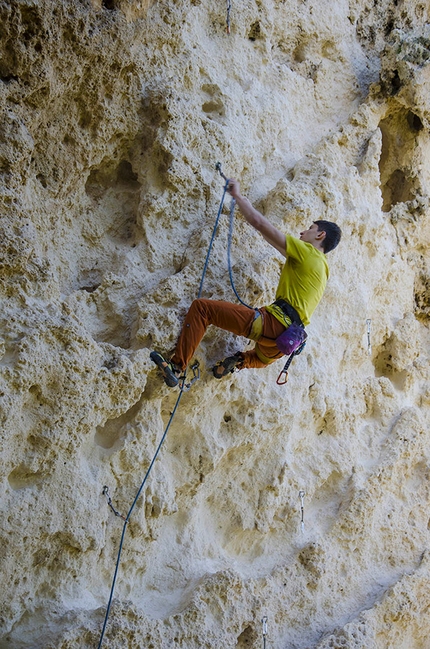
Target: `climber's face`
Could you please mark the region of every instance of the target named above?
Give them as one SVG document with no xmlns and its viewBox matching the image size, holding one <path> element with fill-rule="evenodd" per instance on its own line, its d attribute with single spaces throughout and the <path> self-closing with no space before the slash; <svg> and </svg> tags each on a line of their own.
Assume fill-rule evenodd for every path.
<svg viewBox="0 0 430 649">
<path fill-rule="evenodd" d="M 325 237 L 325 232 L 323 231 L 320 232 L 318 229 L 318 225 L 314 223 L 307 230 L 300 232 L 300 239 L 305 242 L 310 243 L 316 247 L 320 247 L 321 243 Z"/>
</svg>

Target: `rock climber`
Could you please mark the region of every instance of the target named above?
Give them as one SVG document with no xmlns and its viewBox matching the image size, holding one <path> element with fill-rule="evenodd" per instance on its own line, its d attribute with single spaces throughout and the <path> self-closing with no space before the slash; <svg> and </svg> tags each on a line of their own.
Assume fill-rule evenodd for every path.
<svg viewBox="0 0 430 649">
<path fill-rule="evenodd" d="M 253 206 L 247 198 L 241 195 L 239 181 L 230 179 L 227 190 L 235 200 L 238 207 L 245 220 L 261 234 L 265 240 L 286 258 L 276 292 L 276 299 L 272 304 L 256 309 L 228 302 L 201 298 L 194 300 L 186 316 L 173 356 L 168 360 L 155 350 L 149 355 L 161 371 L 165 382 L 170 387 L 175 387 L 194 354 L 207 328 L 211 324 L 256 342 L 254 349 L 247 351 L 240 351 L 218 362 L 212 370 L 217 380 L 235 371 L 252 368 L 264 368 L 286 354 L 285 347 L 280 343 L 282 334 L 288 330 L 288 338 L 294 338 L 294 326 L 299 332 L 310 322 L 310 318 L 323 294 L 329 274 L 329 270 L 325 255 L 337 246 L 341 237 L 341 230 L 335 223 L 317 219 L 307 230 L 301 231 L 299 239 L 279 230 Z M 292 344 L 297 346 L 301 343 L 289 340 Z"/>
</svg>

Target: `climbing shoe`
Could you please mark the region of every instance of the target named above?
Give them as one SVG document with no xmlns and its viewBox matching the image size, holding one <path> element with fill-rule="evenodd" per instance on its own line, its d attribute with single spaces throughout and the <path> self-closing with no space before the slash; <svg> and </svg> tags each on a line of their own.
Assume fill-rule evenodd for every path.
<svg viewBox="0 0 430 649">
<path fill-rule="evenodd" d="M 158 366 L 162 373 L 165 382 L 168 387 L 175 387 L 178 385 L 181 372 L 180 368 L 173 363 L 166 360 L 159 352 L 153 351 L 150 355 L 151 360 Z"/>
<path fill-rule="evenodd" d="M 218 362 L 212 369 L 213 374 L 215 378 L 220 379 L 226 376 L 230 373 L 233 373 L 238 366 L 243 362 L 243 356 L 241 352 L 236 352 L 235 356 L 228 357 Z"/>
</svg>

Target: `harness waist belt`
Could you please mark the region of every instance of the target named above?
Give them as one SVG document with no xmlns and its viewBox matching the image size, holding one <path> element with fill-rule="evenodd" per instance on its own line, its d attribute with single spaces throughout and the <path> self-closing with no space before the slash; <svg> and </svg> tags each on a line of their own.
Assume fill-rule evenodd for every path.
<svg viewBox="0 0 430 649">
<path fill-rule="evenodd" d="M 273 304 L 279 307 L 290 320 L 299 326 L 304 328 L 304 326 L 299 315 L 294 307 L 284 300 L 282 299 L 277 299 Z"/>
</svg>

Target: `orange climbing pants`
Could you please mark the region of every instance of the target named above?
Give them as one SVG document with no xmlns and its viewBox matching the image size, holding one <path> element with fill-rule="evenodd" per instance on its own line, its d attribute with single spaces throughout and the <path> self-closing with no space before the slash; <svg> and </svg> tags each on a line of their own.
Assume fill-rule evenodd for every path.
<svg viewBox="0 0 430 649">
<path fill-rule="evenodd" d="M 240 336 L 249 337 L 256 313 L 254 309 L 228 302 L 200 298 L 193 301 L 185 319 L 173 356 L 171 360 L 183 370 L 187 367 L 207 329 L 211 324 Z M 263 307 L 258 311 L 262 314 L 263 320 L 262 335 L 256 344 L 256 349 L 243 352 L 244 361 L 239 365 L 239 369 L 264 367 L 283 356 L 277 347 L 275 340 L 286 329 L 279 321 Z M 260 352 L 260 358 L 256 352 Z M 261 360 L 262 356 L 266 361 Z"/>
</svg>

